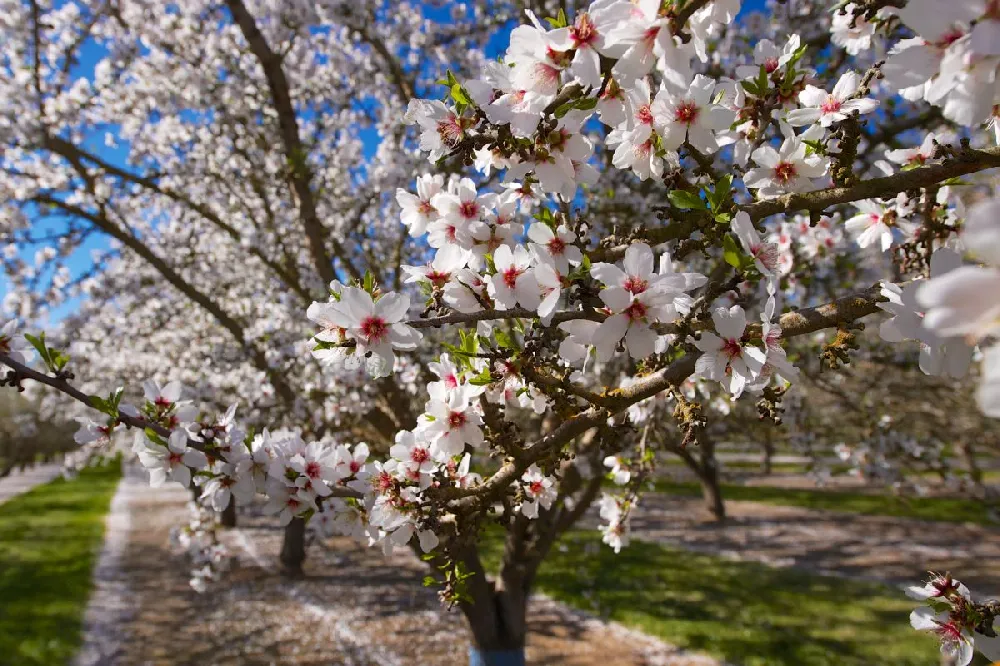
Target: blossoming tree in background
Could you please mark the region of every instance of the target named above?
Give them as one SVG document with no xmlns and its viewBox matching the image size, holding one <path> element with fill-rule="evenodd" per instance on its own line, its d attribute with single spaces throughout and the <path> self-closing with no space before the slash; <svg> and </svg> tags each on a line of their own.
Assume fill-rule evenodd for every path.
<svg viewBox="0 0 1000 666">
<path fill-rule="evenodd" d="M 597 503 L 607 545 L 627 547 L 630 519 L 659 450 L 709 451 L 709 421 L 724 421 L 732 410 L 706 407 L 716 401 L 756 402 L 760 415 L 775 422 L 815 359 L 841 369 L 865 340 L 860 319 L 885 312 L 879 334 L 886 342 L 919 341 L 919 367 L 928 374 L 962 376 L 980 346 L 978 401 L 986 415 L 997 416 L 996 290 L 1000 223 L 993 198 L 1000 60 L 997 3 L 982 0 L 827 3 L 790 0 L 738 21 L 739 0 L 609 0 L 524 7 L 483 3 L 429 21 L 430 6 L 371 2 L 203 2 L 45 3 L 12 1 L 5 4 L 3 226 L 9 309 L 26 324 L 68 296 L 88 296 L 46 341 L 30 339 L 40 361 L 30 367 L 13 328 L 4 328 L 0 351 L 10 385 L 43 383 L 97 411 L 79 438 L 99 447 L 124 428 L 136 429 L 132 449 L 155 481 L 192 481 L 215 510 L 262 495 L 282 524 L 353 535 L 384 551 L 405 546 L 422 552 L 470 623 L 474 661 L 523 662 L 527 600 L 535 574 L 556 539 Z M 944 649 L 968 661 L 974 644 L 990 653 L 997 608 L 949 586 L 927 596 L 936 614 L 915 614 L 914 626 L 941 635 Z M 484 529 L 498 522 L 507 540 L 499 571 L 488 577 L 477 546 Z M 112 240 L 83 274 L 73 275 L 65 261 L 99 235 Z M 510 17 L 516 23 L 498 60 L 483 56 L 490 36 Z M 150 376 L 192 386 L 147 384 L 141 402 L 132 388 Z M 79 74 L 84 52 L 99 60 L 90 75 Z M 602 492 L 606 471 L 621 488 Z"/>
</svg>

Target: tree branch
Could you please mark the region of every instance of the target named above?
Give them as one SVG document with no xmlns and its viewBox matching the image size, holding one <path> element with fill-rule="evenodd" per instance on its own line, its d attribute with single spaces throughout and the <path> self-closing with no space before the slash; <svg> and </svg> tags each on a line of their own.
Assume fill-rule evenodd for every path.
<svg viewBox="0 0 1000 666">
<path fill-rule="evenodd" d="M 97 409 L 91 397 L 70 384 L 67 380 L 39 372 L 15 360 L 6 354 L 0 353 L 0 364 L 8 366 L 14 373 L 16 378 L 29 379 L 50 387 L 68 396 L 92 409 Z M 143 430 L 149 429 L 164 438 L 170 438 L 171 431 L 158 423 L 152 422 L 140 417 L 133 417 L 119 412 L 116 419 L 126 426 Z M 343 487 L 333 487 L 331 496 L 339 497 L 362 498 L 362 494 L 352 489 Z M 205 444 L 188 438 L 187 446 L 205 452 Z"/>
<path fill-rule="evenodd" d="M 326 251 L 325 243 L 328 237 L 338 259 L 352 278 L 360 278 L 361 274 L 348 259 L 348 254 L 338 240 L 325 230 L 319 218 L 312 186 L 312 175 L 308 165 L 307 152 L 300 138 L 297 118 L 291 96 L 289 83 L 283 69 L 280 56 L 274 53 L 242 0 L 226 0 L 227 5 L 264 72 L 277 114 L 286 156 L 289 162 L 292 182 L 298 201 L 302 221 L 315 267 L 320 277 L 327 283 L 337 278 L 332 262 Z"/>
<path fill-rule="evenodd" d="M 989 169 L 1000 167 L 1000 146 L 980 150 L 972 149 L 959 149 L 953 157 L 935 165 L 925 166 L 886 177 L 871 179 L 847 187 L 836 187 L 804 193 L 794 193 L 737 207 L 737 209 L 748 213 L 755 222 L 779 213 L 821 212 L 832 206 L 872 198 L 889 198 L 906 191 L 938 184 L 949 179 Z M 688 237 L 703 225 L 714 223 L 707 212 L 686 216 L 679 220 L 672 220 L 668 225 L 649 230 L 640 238 L 654 245 Z M 624 255 L 628 245 L 620 245 L 612 248 L 598 249 L 588 254 L 592 261 L 614 261 Z"/>
</svg>

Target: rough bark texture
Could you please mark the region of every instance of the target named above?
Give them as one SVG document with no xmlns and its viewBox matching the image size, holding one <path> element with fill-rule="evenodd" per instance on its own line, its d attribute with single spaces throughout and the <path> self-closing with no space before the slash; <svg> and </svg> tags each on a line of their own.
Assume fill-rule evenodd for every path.
<svg viewBox="0 0 1000 666">
<path fill-rule="evenodd" d="M 301 518 L 293 518 L 285 528 L 284 537 L 280 554 L 280 562 L 286 575 L 298 577 L 303 574 L 303 564 L 306 558 L 305 541 L 305 521 Z"/>
</svg>

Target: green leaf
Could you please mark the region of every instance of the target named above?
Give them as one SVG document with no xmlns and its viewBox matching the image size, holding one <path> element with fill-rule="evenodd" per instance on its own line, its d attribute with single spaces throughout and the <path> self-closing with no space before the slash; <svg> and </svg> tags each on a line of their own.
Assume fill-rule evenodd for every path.
<svg viewBox="0 0 1000 666">
<path fill-rule="evenodd" d="M 579 99 L 576 103 L 575 108 L 582 110 L 590 110 L 596 108 L 598 100 L 596 97 L 586 97 Z"/>
<path fill-rule="evenodd" d="M 719 224 L 730 224 L 732 217 L 729 213 L 720 213 L 715 216 L 715 221 Z"/>
<path fill-rule="evenodd" d="M 38 337 L 25 333 L 23 336 L 35 349 L 43 359 L 46 359 L 48 355 L 44 340 L 45 336 L 44 331 Z"/>
<path fill-rule="evenodd" d="M 451 97 L 458 103 L 467 105 L 471 103 L 460 84 L 456 83 L 450 89 Z"/>
<path fill-rule="evenodd" d="M 363 289 L 370 294 L 374 293 L 375 285 L 375 276 L 370 270 L 366 270 L 363 281 Z"/>
<path fill-rule="evenodd" d="M 515 347 L 511 337 L 507 331 L 500 329 L 496 329 L 494 332 L 494 336 L 499 346 L 506 349 L 514 349 Z"/>
<path fill-rule="evenodd" d="M 726 235 L 723 242 L 724 258 L 727 263 L 735 268 L 739 269 L 742 265 L 742 254 L 739 249 L 734 238 L 730 235 Z"/>
<path fill-rule="evenodd" d="M 153 443 L 163 446 L 167 446 L 166 441 L 155 431 L 152 428 L 148 427 L 144 429 L 145 436 Z"/>
<path fill-rule="evenodd" d="M 553 29 L 557 29 L 562 28 L 567 26 L 567 18 L 565 12 L 560 8 L 557 18 L 547 17 L 545 19 L 550 25 Z"/>
<path fill-rule="evenodd" d="M 682 209 L 705 209 L 705 203 L 697 194 L 684 190 L 671 190 L 668 195 L 670 202 L 676 207 Z"/>
<path fill-rule="evenodd" d="M 490 384 L 494 381 L 491 375 L 489 368 L 487 367 L 482 370 L 480 374 L 470 379 L 469 383 L 476 386 L 485 386 Z"/>
<path fill-rule="evenodd" d="M 591 260 L 588 255 L 584 255 L 580 267 L 580 269 L 583 274 L 589 274 L 592 265 Z"/>
</svg>

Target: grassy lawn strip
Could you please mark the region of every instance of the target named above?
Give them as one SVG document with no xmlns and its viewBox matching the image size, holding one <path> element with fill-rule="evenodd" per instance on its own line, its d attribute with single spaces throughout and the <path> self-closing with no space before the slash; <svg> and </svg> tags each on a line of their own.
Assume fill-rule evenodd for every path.
<svg viewBox="0 0 1000 666">
<path fill-rule="evenodd" d="M 951 522 L 969 522 L 995 527 L 997 523 L 990 520 L 987 503 L 974 499 L 915 497 L 897 497 L 879 494 L 868 494 L 845 491 L 776 488 L 763 486 L 744 486 L 727 484 L 722 487 L 725 500 L 760 502 L 770 504 L 871 515 L 876 515 Z M 658 480 L 655 484 L 656 491 L 683 496 L 701 496 L 698 484 Z"/>
<path fill-rule="evenodd" d="M 913 606 L 902 592 L 885 587 L 699 555 L 651 543 L 634 542 L 617 555 L 600 541 L 599 532 L 575 531 L 558 543 L 540 570 L 536 587 L 555 599 L 624 624 L 684 648 L 704 652 L 741 666 L 870 666 L 877 663 L 898 666 L 935 666 L 940 663 L 935 641 L 909 628 L 908 615 Z M 498 533 L 492 531 L 487 559 L 495 567 L 503 550 Z"/>
<path fill-rule="evenodd" d="M 49 666 L 67 663 L 80 645 L 82 619 L 90 590 L 92 569 L 103 540 L 104 520 L 120 475 L 119 464 L 83 470 L 76 479 L 69 481 L 60 478 L 37 487 L 0 505 L 0 664 L 42 664 Z"/>
</svg>

